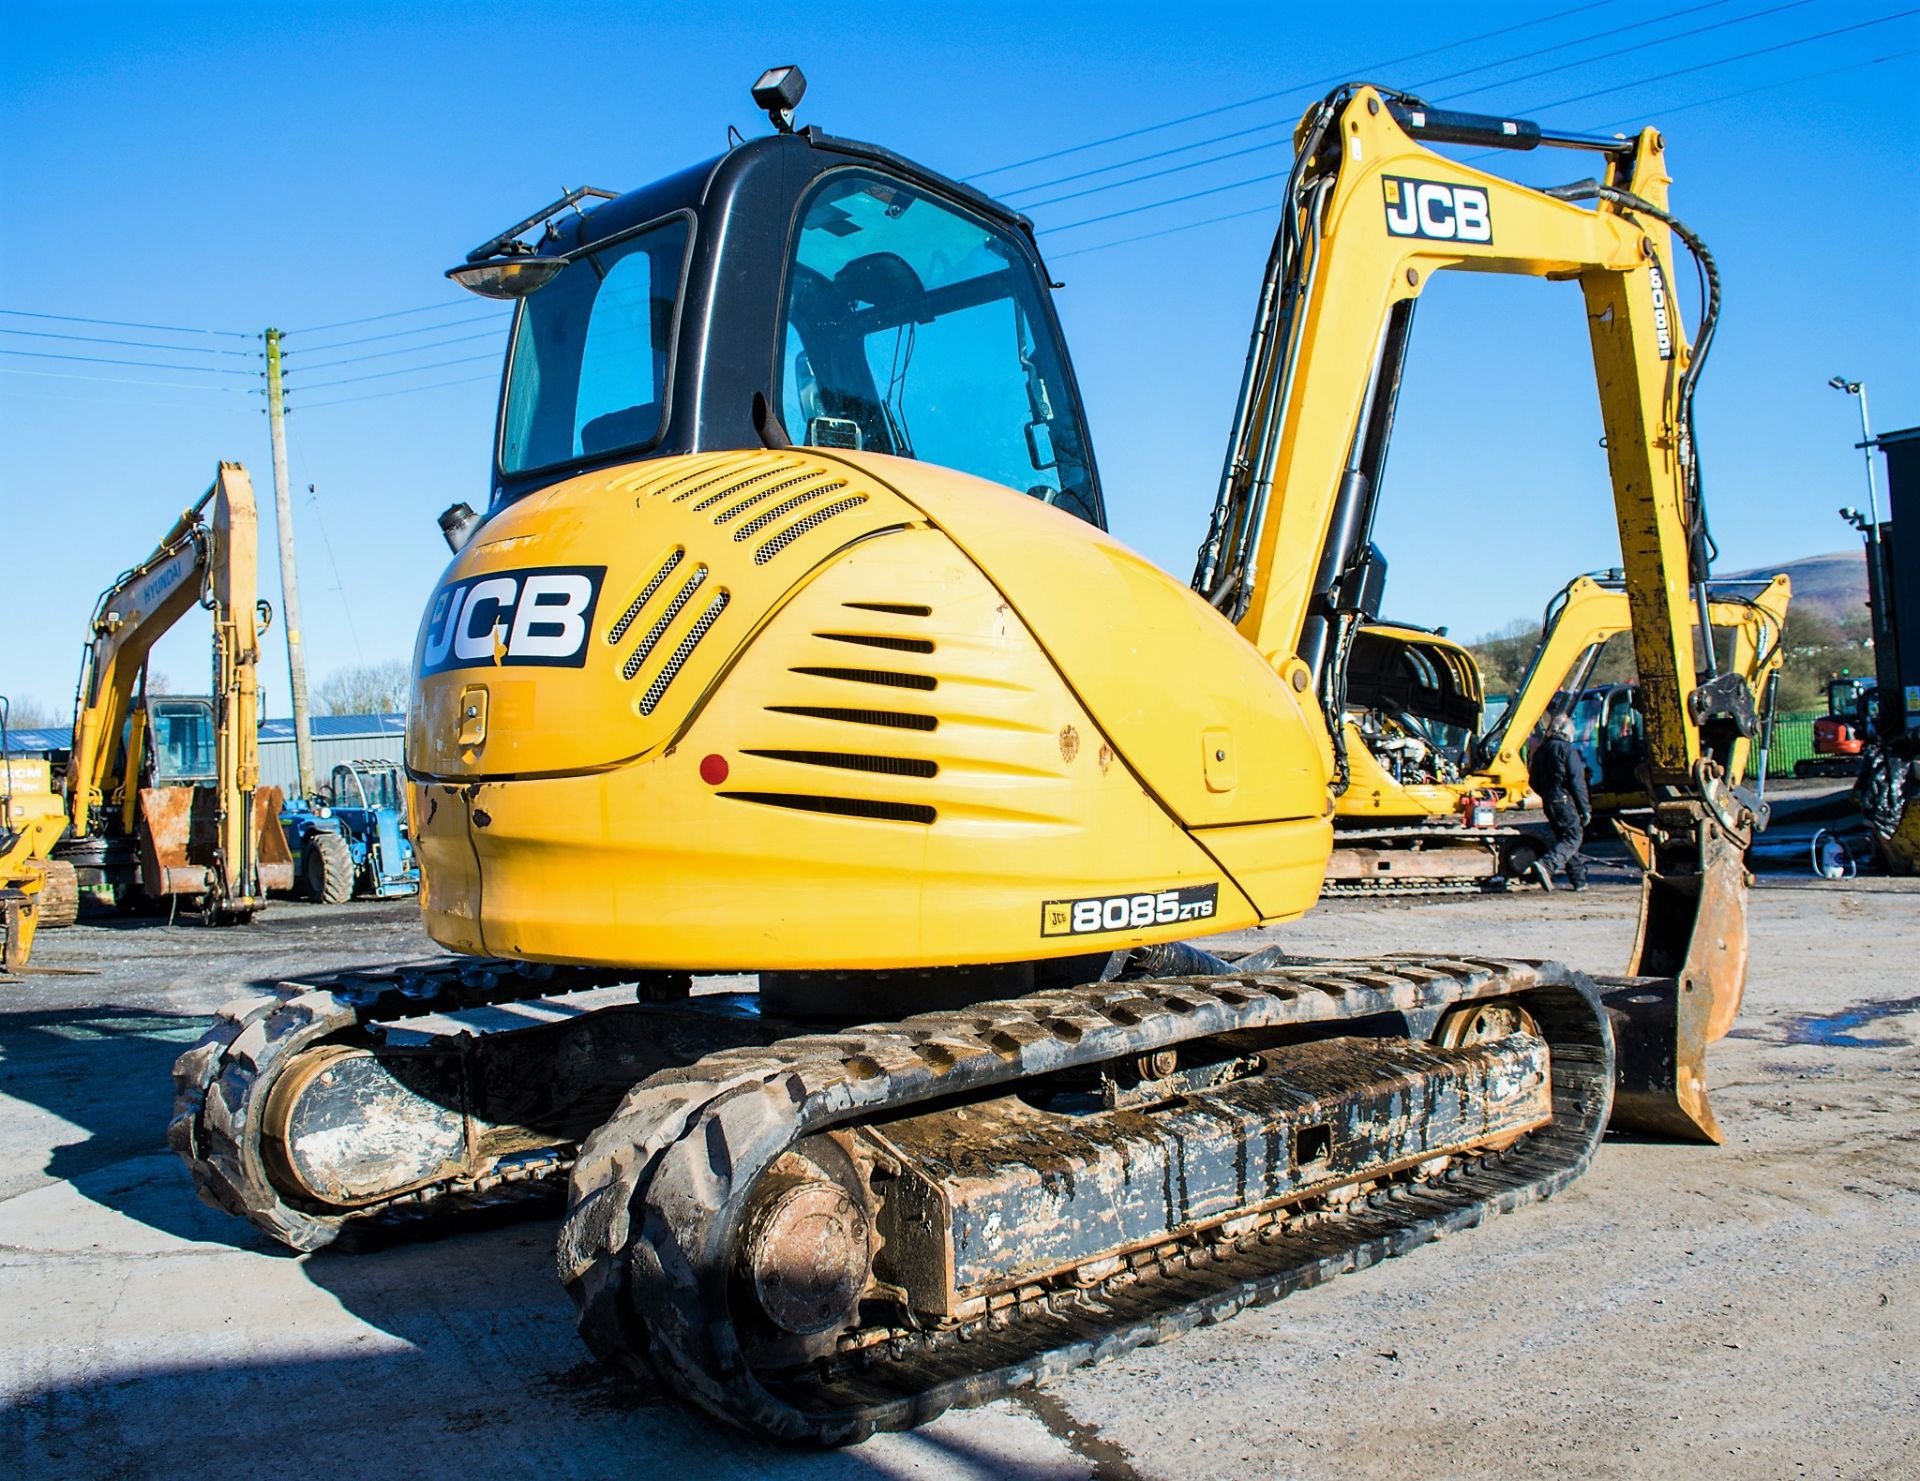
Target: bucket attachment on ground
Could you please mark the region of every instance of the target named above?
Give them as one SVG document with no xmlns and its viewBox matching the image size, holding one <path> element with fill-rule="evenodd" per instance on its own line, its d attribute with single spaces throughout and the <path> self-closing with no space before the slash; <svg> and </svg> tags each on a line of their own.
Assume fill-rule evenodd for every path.
<svg viewBox="0 0 1920 1481">
<path fill-rule="evenodd" d="M 1610 1129 L 1688 1141 L 1720 1142 L 1724 1139 L 1708 1102 L 1705 1068 L 1707 1046 L 1727 1034 L 1742 1002 L 1747 966 L 1747 892 L 1750 881 L 1744 862 L 1744 843 L 1708 811 L 1683 808 L 1656 822 L 1642 839 L 1653 864 L 1643 877 L 1640 917 L 1628 977 L 1599 979 L 1616 1040 L 1616 1083 Z M 1690 832 L 1686 848 L 1673 854 L 1698 868 L 1659 869 L 1662 838 L 1677 842 L 1683 827 Z"/>
</svg>

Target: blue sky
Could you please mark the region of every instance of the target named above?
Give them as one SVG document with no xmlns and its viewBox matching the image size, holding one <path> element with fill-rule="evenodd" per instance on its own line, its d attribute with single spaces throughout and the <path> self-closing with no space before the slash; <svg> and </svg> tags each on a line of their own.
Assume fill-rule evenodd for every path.
<svg viewBox="0 0 1920 1481">
<path fill-rule="evenodd" d="M 1290 6 L 1029 5 L 768 7 L 562 3 L 37 5 L 0 1 L 0 350 L 0 524 L 8 625 L 0 635 L 0 691 L 65 710 L 95 593 L 150 547 L 223 457 L 244 461 L 269 499 L 268 439 L 253 357 L 263 325 L 288 329 L 292 470 L 310 675 L 408 654 L 421 605 L 446 559 L 433 517 L 457 498 L 483 504 L 504 316 L 440 278 L 468 247 L 573 184 L 631 188 L 724 148 L 727 125 L 763 130 L 746 88 L 763 66 L 798 60 L 812 81 L 801 120 L 884 143 L 1032 209 L 1055 275 L 1117 534 L 1184 579 L 1213 493 L 1262 260 L 1293 120 L 1330 80 L 1355 75 L 1572 129 L 1663 128 L 1675 181 L 1672 205 L 1716 250 L 1727 288 L 1723 325 L 1699 399 L 1708 493 L 1726 570 L 1847 547 L 1835 507 L 1862 498 L 1855 405 L 1823 384 L 1836 371 L 1867 380 L 1878 430 L 1920 424 L 1920 121 L 1920 19 L 1904 1 L 1742 0 L 1351 7 L 1322 29 L 1296 31 Z M 1616 560 L 1586 337 L 1572 286 L 1451 275 L 1424 297 L 1377 537 L 1390 558 L 1389 613 L 1475 635 L 1537 610 L 1569 574 Z M 206 634 L 189 621 L 156 659 L 179 690 L 204 687 Z M 1509 173 L 1542 184 L 1587 172 L 1565 156 L 1513 158 Z M 285 711 L 284 654 L 276 640 L 267 680 L 271 712 Z M 1138 129 L 1133 137 L 1018 169 L 995 168 Z M 1042 206 L 1055 197 L 1178 166 L 1177 173 Z M 270 517 L 263 528 L 264 592 L 278 603 Z"/>
</svg>

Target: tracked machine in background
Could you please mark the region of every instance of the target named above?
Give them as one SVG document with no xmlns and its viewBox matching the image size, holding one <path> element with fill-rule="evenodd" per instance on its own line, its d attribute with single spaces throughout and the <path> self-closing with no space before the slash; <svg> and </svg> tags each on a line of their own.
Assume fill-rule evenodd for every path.
<svg viewBox="0 0 1920 1481">
<path fill-rule="evenodd" d="M 244 923 L 265 907 L 268 890 L 291 888 L 292 866 L 278 821 L 280 792 L 258 782 L 258 638 L 271 613 L 257 595 L 257 510 L 249 477 L 238 463 L 221 463 L 209 490 L 178 518 L 154 550 L 102 592 L 91 621 L 76 696 L 70 755 L 63 786 L 68 832 L 55 849 L 55 860 L 74 869 L 82 886 L 107 886 L 118 902 L 164 902 L 218 923 Z M 146 664 L 153 645 L 196 605 L 212 616 L 211 691 L 206 697 L 149 694 Z"/>
<path fill-rule="evenodd" d="M 177 1067 L 173 1139 L 205 1196 L 294 1246 L 567 1180 L 558 1260 L 591 1348 L 732 1421 L 787 1440 L 840 1444 L 1215 1320 L 1554 1192 L 1587 1166 L 1607 1122 L 1713 1140 L 1703 1056 L 1738 1008 L 1746 963 L 1742 844 L 1755 818 L 1724 780 L 1741 724 L 1737 675 L 1696 673 L 1692 627 L 1707 568 L 1691 403 L 1719 292 L 1690 347 L 1667 290 L 1672 222 L 1662 140 L 1548 136 L 1528 122 L 1440 114 L 1388 89 L 1343 87 L 1306 113 L 1195 594 L 1110 537 L 1076 386 L 1028 224 L 991 200 L 883 149 L 791 127 L 799 74 L 781 68 L 755 89 L 777 132 L 625 197 L 581 191 L 480 247 L 454 275 L 477 290 L 518 298 L 488 511 L 442 518 L 456 551 L 422 622 L 407 746 L 428 928 L 453 959 L 302 984 L 233 1007 Z M 1483 956 L 1470 939 L 1422 956 L 1222 959 L 1181 938 L 1295 919 L 1318 898 L 1350 765 L 1340 676 L 1367 612 L 1367 541 L 1414 304 L 1433 274 L 1458 267 L 1577 281 L 1593 342 L 1651 752 L 1653 860 L 1627 978 Z M 1434 153 L 1428 143 L 1578 150 L 1604 177 L 1551 193 L 1524 188 Z M 757 972 L 758 994 L 687 991 L 694 974 Z"/>
<path fill-rule="evenodd" d="M 1576 577 L 1548 602 L 1539 644 L 1511 702 L 1485 726 L 1483 677 L 1471 652 L 1441 633 L 1373 621 L 1362 624 L 1347 658 L 1345 710 L 1351 781 L 1335 803 L 1335 849 L 1329 864 L 1325 895 L 1414 895 L 1473 891 L 1521 875 L 1544 848 L 1539 834 L 1502 817 L 1530 804 L 1527 745 L 1544 719 L 1570 713 L 1602 800 L 1615 809 L 1645 807 L 1643 722 L 1634 686 L 1621 685 L 1604 694 L 1587 687 L 1606 642 L 1633 629 L 1624 576 L 1615 570 Z M 1751 726 L 1761 746 L 1769 733 L 1791 584 L 1782 575 L 1765 582 L 1711 582 L 1709 590 L 1710 641 L 1724 646 L 1727 672 L 1738 675 L 1755 711 Z M 1726 781 L 1735 787 L 1745 781 L 1753 743 L 1742 737 L 1730 749 Z"/>
</svg>

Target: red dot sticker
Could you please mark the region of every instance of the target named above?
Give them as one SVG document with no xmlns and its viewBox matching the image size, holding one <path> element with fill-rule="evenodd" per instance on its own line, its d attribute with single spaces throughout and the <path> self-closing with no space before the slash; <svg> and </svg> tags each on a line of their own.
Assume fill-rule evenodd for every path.
<svg viewBox="0 0 1920 1481">
<path fill-rule="evenodd" d="M 729 774 L 729 765 L 725 758 L 718 754 L 709 754 L 700 761 L 699 772 L 702 780 L 708 784 L 716 786 L 726 781 Z"/>
</svg>

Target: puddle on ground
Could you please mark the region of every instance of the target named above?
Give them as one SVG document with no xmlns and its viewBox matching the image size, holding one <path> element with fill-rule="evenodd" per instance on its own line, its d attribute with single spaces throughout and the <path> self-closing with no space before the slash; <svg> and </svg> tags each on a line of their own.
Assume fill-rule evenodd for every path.
<svg viewBox="0 0 1920 1481">
<path fill-rule="evenodd" d="M 1903 999 L 1863 1003 L 1827 1015 L 1798 1015 L 1784 1019 L 1778 1028 L 1745 1028 L 1733 1030 L 1730 1036 L 1784 1044 L 1832 1047 L 1905 1047 L 1909 1041 L 1895 1037 L 1864 1037 L 1853 1032 L 1874 1021 L 1920 1011 L 1920 996 Z"/>
</svg>

